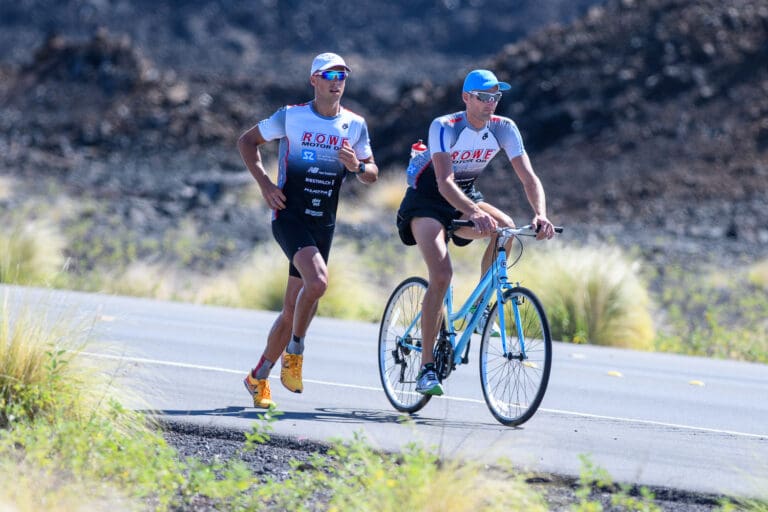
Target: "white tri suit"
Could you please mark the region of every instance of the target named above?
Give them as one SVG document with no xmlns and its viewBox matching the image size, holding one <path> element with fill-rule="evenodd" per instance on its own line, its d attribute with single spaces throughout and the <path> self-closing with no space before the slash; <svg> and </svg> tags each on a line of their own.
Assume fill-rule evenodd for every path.
<svg viewBox="0 0 768 512">
<path fill-rule="evenodd" d="M 264 140 L 280 139 L 278 151 L 278 186 L 286 197 L 286 209 L 272 211 L 272 233 L 291 263 L 289 274 L 296 277 L 301 277 L 291 260 L 298 250 L 310 246 L 317 247 L 327 264 L 335 226 L 336 213 L 341 185 L 349 173 L 339 159 L 338 153 L 346 139 L 360 161 L 372 156 L 368 129 L 363 117 L 342 107 L 338 115 L 331 117 L 320 115 L 314 108 L 314 101 L 302 104 L 285 106 L 257 124 Z"/>
<path fill-rule="evenodd" d="M 409 186 L 397 214 L 397 225 L 400 238 L 407 245 L 416 245 L 410 225 L 413 217 L 427 217 L 436 219 L 445 227 L 447 236 L 451 237 L 456 245 L 466 245 L 472 241 L 452 235 L 449 231 L 452 221 L 461 217 L 462 213 L 452 206 L 439 192 L 431 157 L 431 153 L 448 152 L 451 157 L 454 180 L 461 190 L 475 203 L 483 201 L 483 196 L 474 186 L 475 180 L 496 154 L 503 149 L 510 160 L 525 153 L 521 136 L 514 122 L 509 118 L 494 115 L 483 129 L 476 129 L 468 123 L 465 112 L 458 112 L 436 118 L 430 125 L 428 141 L 428 150 L 411 158 L 407 172 Z"/>
</svg>

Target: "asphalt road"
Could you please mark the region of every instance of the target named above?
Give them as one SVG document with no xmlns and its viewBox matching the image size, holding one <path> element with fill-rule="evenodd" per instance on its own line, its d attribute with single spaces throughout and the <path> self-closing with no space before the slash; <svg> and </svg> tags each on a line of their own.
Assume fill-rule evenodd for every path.
<svg viewBox="0 0 768 512">
<path fill-rule="evenodd" d="M 434 399 L 409 421 L 391 407 L 381 389 L 377 367 L 377 325 L 317 318 L 310 328 L 304 362 L 305 393 L 293 395 L 279 384 L 279 364 L 272 376 L 273 396 L 283 414 L 272 425 L 275 434 L 325 441 L 363 435 L 373 447 L 396 451 L 414 440 L 435 448 L 445 457 L 465 457 L 489 463 L 508 461 L 522 468 L 578 476 L 582 455 L 608 471 L 616 481 L 727 495 L 766 496 L 768 487 L 768 365 L 555 343 L 552 376 L 544 402 L 534 418 L 519 428 L 504 427 L 494 420 L 482 399 L 475 355 L 446 381 L 446 396 Z M 173 419 L 250 430 L 262 411 L 253 408 L 241 380 L 257 360 L 275 313 L 211 307 L 101 295 L 0 286 L 8 305 L 34 311 L 49 320 L 87 326 L 90 340 L 85 352 L 133 387 L 142 398 L 127 405 L 144 410 L 154 410 Z"/>
</svg>

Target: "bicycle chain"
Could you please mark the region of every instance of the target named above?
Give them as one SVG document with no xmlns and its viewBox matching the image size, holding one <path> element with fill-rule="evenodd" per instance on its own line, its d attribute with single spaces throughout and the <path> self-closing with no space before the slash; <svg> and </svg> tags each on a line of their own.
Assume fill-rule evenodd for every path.
<svg viewBox="0 0 768 512">
<path fill-rule="evenodd" d="M 455 367 L 453 362 L 454 354 L 454 350 L 445 333 L 441 332 L 438 338 L 434 354 L 435 362 L 435 366 L 438 377 L 441 382 L 447 378 Z"/>
</svg>

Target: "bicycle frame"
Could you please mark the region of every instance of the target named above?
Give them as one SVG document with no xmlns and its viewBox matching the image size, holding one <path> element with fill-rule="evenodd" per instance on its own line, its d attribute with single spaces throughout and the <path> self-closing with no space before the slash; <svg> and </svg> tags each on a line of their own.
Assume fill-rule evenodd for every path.
<svg viewBox="0 0 768 512">
<path fill-rule="evenodd" d="M 498 255 L 464 303 L 455 313 L 453 309 L 453 285 L 449 286 L 444 302 L 446 310 L 447 326 L 446 334 L 450 343 L 454 349 L 454 364 L 458 365 L 466 362 L 466 356 L 465 352 L 471 339 L 472 334 L 483 315 L 486 307 L 492 299 L 495 292 L 497 302 L 502 302 L 504 291 L 513 287 L 508 282 L 506 267 L 506 251 L 501 243 L 497 254 Z M 506 333 L 503 314 L 499 318 L 499 325 L 502 337 L 501 342 L 506 353 Z M 454 324 L 458 321 L 465 320 L 471 313 L 471 316 L 464 327 L 464 331 L 457 341 L 457 333 Z M 474 312 L 471 312 L 472 306 L 477 305 Z"/>
<path fill-rule="evenodd" d="M 514 256 L 504 248 L 524 236 L 536 237 L 538 232 L 535 226 L 529 225 L 521 228 L 505 227 L 497 228 L 493 260 L 464 303 L 454 312 L 453 287 L 449 286 L 444 296 L 439 313 L 441 325 L 434 341 L 434 371 L 438 380 L 443 383 L 459 365 L 468 364 L 473 333 L 482 331 L 477 363 L 484 400 L 494 418 L 505 426 L 517 426 L 529 420 L 539 407 L 546 391 L 552 364 L 552 342 L 546 315 L 540 300 L 533 292 L 508 278 L 507 259 Z M 412 276 L 399 283 L 392 292 L 382 315 L 378 344 L 379 374 L 386 397 L 398 411 L 413 414 L 425 406 L 434 395 L 442 395 L 442 389 L 435 393 L 424 392 L 417 387 L 424 370 L 422 364 L 425 341 L 421 332 L 423 301 L 430 285 L 423 277 Z M 453 221 L 450 231 L 474 225 L 469 220 Z M 563 228 L 554 226 L 555 233 L 561 233 Z M 523 244 L 515 261 L 522 256 Z"/>
<path fill-rule="evenodd" d="M 453 349 L 453 365 L 468 363 L 466 351 L 471 340 L 472 333 L 483 315 L 486 307 L 492 299 L 495 291 L 497 302 L 501 303 L 505 291 L 514 287 L 508 281 L 506 262 L 507 258 L 505 244 L 514 234 L 511 229 L 501 228 L 497 241 L 497 256 L 464 303 L 455 313 L 453 309 L 453 286 L 450 285 L 443 302 L 444 302 L 447 329 L 445 333 Z M 504 315 L 499 315 L 499 323 L 503 352 L 507 353 L 507 345 Z M 453 323 L 461 320 L 465 321 L 471 315 L 461 336 L 457 341 L 457 333 Z M 409 339 L 409 333 L 421 320 L 421 313 L 418 313 L 403 335 L 402 340 Z M 525 358 L 524 334 L 518 330 L 521 350 L 520 357 Z M 403 346 L 421 352 L 421 344 L 414 344 L 403 341 Z M 519 311 L 516 302 L 513 306 L 516 324 L 520 325 Z M 471 311 L 472 306 L 477 304 L 475 311 Z"/>
</svg>

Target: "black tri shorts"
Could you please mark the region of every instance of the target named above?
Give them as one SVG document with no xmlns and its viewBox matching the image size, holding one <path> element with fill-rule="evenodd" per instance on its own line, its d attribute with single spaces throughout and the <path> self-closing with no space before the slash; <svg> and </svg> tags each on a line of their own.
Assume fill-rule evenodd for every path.
<svg viewBox="0 0 768 512">
<path fill-rule="evenodd" d="M 293 257 L 301 248 L 316 246 L 327 265 L 333 238 L 335 226 L 326 226 L 314 224 L 294 215 L 278 211 L 277 216 L 272 222 L 272 231 L 274 238 L 290 261 L 289 276 L 301 278 L 301 275 L 293 263 Z"/>
<path fill-rule="evenodd" d="M 417 245 L 411 229 L 411 219 L 418 217 L 425 217 L 434 218 L 444 226 L 446 231 L 446 240 L 451 239 L 456 246 L 465 246 L 473 241 L 469 239 L 465 239 L 455 235 L 449 230 L 453 220 L 460 218 L 462 214 L 442 197 L 429 194 L 420 193 L 415 189 L 409 186 L 398 210 L 396 223 L 401 241 L 406 245 Z M 483 202 L 484 196 L 473 187 L 465 194 L 476 203 Z"/>
</svg>

